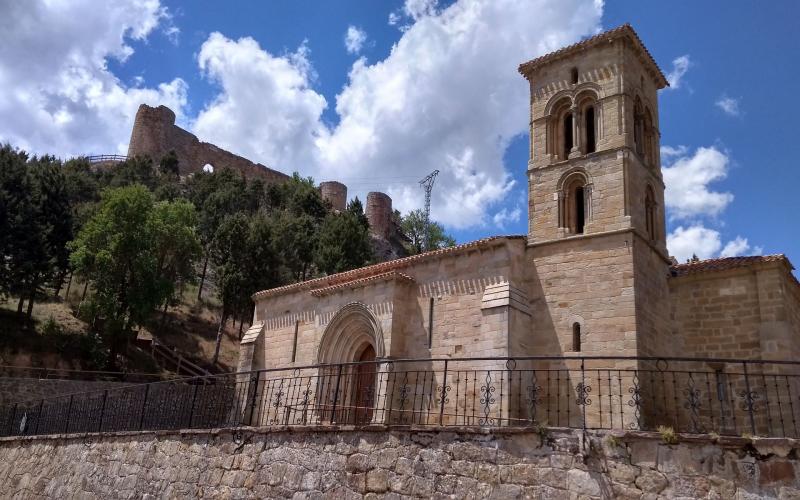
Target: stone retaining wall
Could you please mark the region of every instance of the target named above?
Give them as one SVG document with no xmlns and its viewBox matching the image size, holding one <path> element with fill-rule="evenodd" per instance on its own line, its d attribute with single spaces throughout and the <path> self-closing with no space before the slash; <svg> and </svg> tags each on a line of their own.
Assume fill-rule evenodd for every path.
<svg viewBox="0 0 800 500">
<path fill-rule="evenodd" d="M 486 432 L 476 429 L 437 431 L 414 429 L 389 431 L 379 428 L 259 429 L 126 433 L 0 439 L 0 487 L 3 497 L 94 498 L 358 498 L 365 497 L 482 498 L 536 498 L 559 499 L 598 498 L 644 499 L 667 498 L 799 498 L 797 441 L 784 439 L 714 439 L 709 436 L 682 437 L 680 444 L 664 445 L 657 434 L 635 432 L 608 434 L 567 430 Z"/>
</svg>

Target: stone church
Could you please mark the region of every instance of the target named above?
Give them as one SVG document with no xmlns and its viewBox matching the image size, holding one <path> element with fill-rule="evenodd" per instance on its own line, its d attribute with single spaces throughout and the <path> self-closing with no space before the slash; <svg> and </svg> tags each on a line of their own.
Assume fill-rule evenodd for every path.
<svg viewBox="0 0 800 500">
<path fill-rule="evenodd" d="M 658 92 L 669 83 L 634 30 L 627 24 L 519 65 L 518 69 L 530 86 L 530 158 L 527 168 L 529 186 L 528 235 L 497 236 L 256 293 L 254 323 L 241 342 L 239 371 L 378 360 L 475 358 L 537 356 L 678 356 L 777 359 L 800 359 L 800 286 L 785 255 L 726 258 L 678 263 L 667 254 L 663 179 L 661 173 Z"/>
</svg>

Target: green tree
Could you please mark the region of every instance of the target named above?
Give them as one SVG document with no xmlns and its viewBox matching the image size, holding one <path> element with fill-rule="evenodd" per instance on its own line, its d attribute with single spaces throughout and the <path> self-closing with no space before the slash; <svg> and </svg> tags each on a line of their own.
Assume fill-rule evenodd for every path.
<svg viewBox="0 0 800 500">
<path fill-rule="evenodd" d="M 156 307 L 164 303 L 174 292 L 175 282 L 187 273 L 199 244 L 194 233 L 194 213 L 186 202 L 164 202 L 156 204 L 152 195 L 142 184 L 104 191 L 96 214 L 86 222 L 78 236 L 70 245 L 72 252 L 70 259 L 73 269 L 91 283 L 94 290 L 89 307 L 101 321 L 103 337 L 111 349 L 110 364 L 115 365 L 117 355 L 125 346 L 134 328 L 145 323 Z"/>
<path fill-rule="evenodd" d="M 26 168 L 27 156 L 24 152 L 13 149 L 10 145 L 2 145 L 0 149 L 0 256 L 4 257 L 0 261 L 0 296 L 7 295 L 13 291 L 14 285 L 12 275 L 15 253 L 22 250 L 17 243 L 17 238 L 25 236 L 25 212 L 28 211 L 30 183 Z M 21 313 L 22 302 L 18 308 Z"/>
<path fill-rule="evenodd" d="M 159 170 L 162 175 L 172 177 L 177 179 L 179 175 L 179 161 L 176 153 L 174 150 L 170 150 L 167 154 L 162 157 L 159 164 Z"/>
<path fill-rule="evenodd" d="M 160 201 L 154 205 L 150 219 L 154 248 L 157 254 L 158 275 L 163 289 L 162 294 L 166 296 L 164 303 L 164 313 L 170 304 L 174 302 L 177 286 L 191 281 L 195 277 L 194 267 L 202 251 L 197 233 L 197 216 L 194 206 L 186 200 L 177 200 L 173 202 Z"/>
<path fill-rule="evenodd" d="M 212 363 L 216 364 L 218 357 L 225 324 L 230 316 L 241 310 L 245 301 L 250 281 L 248 265 L 250 260 L 248 253 L 247 242 L 249 230 L 248 218 L 243 212 L 239 212 L 226 218 L 219 226 L 210 246 L 209 253 L 214 265 L 217 294 L 222 303 L 222 308 Z"/>
<path fill-rule="evenodd" d="M 324 220 L 319 233 L 319 242 L 316 250 L 315 261 L 319 270 L 329 275 L 363 266 L 372 259 L 372 251 L 368 224 L 360 202 L 357 198 L 350 203 L 345 211 L 339 214 L 329 213 Z"/>
<path fill-rule="evenodd" d="M 454 238 L 447 234 L 442 226 L 438 222 L 431 221 L 430 224 L 428 244 L 425 244 L 425 230 L 424 213 L 422 209 L 418 209 L 410 212 L 404 217 L 402 217 L 400 226 L 402 231 L 410 242 L 407 249 L 411 255 L 447 247 L 454 246 L 455 242 Z"/>
</svg>

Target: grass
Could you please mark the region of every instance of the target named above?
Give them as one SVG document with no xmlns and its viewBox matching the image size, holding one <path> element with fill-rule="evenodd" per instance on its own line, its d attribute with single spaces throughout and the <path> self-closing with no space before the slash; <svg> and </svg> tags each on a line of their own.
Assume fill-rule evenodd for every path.
<svg viewBox="0 0 800 500">
<path fill-rule="evenodd" d="M 83 293 L 83 283 L 73 279 L 68 296 L 64 288 L 60 297 L 34 303 L 31 322 L 16 315 L 17 300 L 13 297 L 0 300 L 0 364 L 20 366 L 79 369 L 102 369 L 92 345 L 93 338 L 89 333 L 89 326 L 75 315 Z M 197 286 L 188 286 L 184 291 L 179 305 L 169 309 L 165 323 L 160 312 L 155 313 L 151 322 L 144 330 L 178 351 L 182 356 L 208 369 L 214 369 L 210 364 L 214 352 L 220 307 L 211 287 L 205 288 L 202 302 L 197 300 Z M 230 371 L 238 364 L 238 323 L 235 329 L 229 320 L 221 343 L 219 364 L 213 371 Z M 123 369 L 134 372 L 156 372 L 158 368 L 149 354 L 132 346 L 120 364 Z"/>
<path fill-rule="evenodd" d="M 678 443 L 678 439 L 676 433 L 672 427 L 668 426 L 659 425 L 657 430 L 660 435 L 663 442 L 669 445 Z"/>
</svg>

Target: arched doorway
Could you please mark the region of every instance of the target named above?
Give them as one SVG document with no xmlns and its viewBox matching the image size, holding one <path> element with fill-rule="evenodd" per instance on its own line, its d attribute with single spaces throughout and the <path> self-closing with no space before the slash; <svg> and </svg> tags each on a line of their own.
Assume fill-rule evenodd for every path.
<svg viewBox="0 0 800 500">
<path fill-rule="evenodd" d="M 375 351 L 372 345 L 366 345 L 356 360 L 356 361 L 362 364 L 354 365 L 351 401 L 353 401 L 353 409 L 347 423 L 362 424 L 371 422 L 373 414 L 374 408 L 376 388 L 376 377 L 377 373 L 375 361 Z"/>
<path fill-rule="evenodd" d="M 320 364 L 326 365 L 320 369 L 318 390 L 317 394 L 321 420 L 339 423 L 364 424 L 371 422 L 374 414 L 374 405 L 378 398 L 380 370 L 376 361 L 384 357 L 383 335 L 379 322 L 364 304 L 353 303 L 345 306 L 334 315 L 324 333 L 320 343 L 318 358 Z"/>
</svg>

